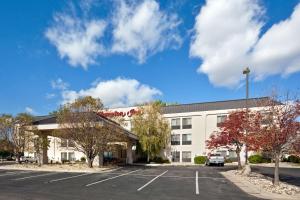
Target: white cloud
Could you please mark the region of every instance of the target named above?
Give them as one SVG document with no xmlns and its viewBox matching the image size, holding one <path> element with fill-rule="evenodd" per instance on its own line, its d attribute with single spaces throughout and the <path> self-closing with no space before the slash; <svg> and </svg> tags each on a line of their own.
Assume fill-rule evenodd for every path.
<svg viewBox="0 0 300 200">
<path fill-rule="evenodd" d="M 106 22 L 102 20 L 87 20 L 79 18 L 78 17 L 60 13 L 57 13 L 54 17 L 54 24 L 46 30 L 45 35 L 52 44 L 56 47 L 59 54 L 62 59 L 65 58 L 67 59 L 69 64 L 73 66 L 80 66 L 87 70 L 89 65 L 94 64 L 96 61 L 97 56 L 104 54 L 105 52 L 104 48 L 100 40 L 103 37 L 106 26 Z"/>
<path fill-rule="evenodd" d="M 70 85 L 66 82 L 64 82 L 61 78 L 57 78 L 59 79 L 53 80 L 51 82 L 51 86 L 53 89 L 66 90 L 69 86 Z"/>
<path fill-rule="evenodd" d="M 106 107 L 120 107 L 133 105 L 142 103 L 150 101 L 154 99 L 158 95 L 162 95 L 162 92 L 155 88 L 145 85 L 134 79 L 126 79 L 120 77 L 112 80 L 100 81 L 97 83 L 92 85 L 91 88 L 83 89 L 79 91 L 69 90 L 62 91 L 62 95 L 63 101 L 62 103 L 72 102 L 77 98 L 85 96 L 91 96 L 95 98 L 100 98 L 103 102 Z"/>
<path fill-rule="evenodd" d="M 200 12 L 196 18 L 195 28 L 195 34 L 190 47 L 190 55 L 194 57 L 200 57 L 203 61 L 198 71 L 208 75 L 209 79 L 214 85 L 223 86 L 234 86 L 238 84 L 242 77 L 241 73 L 243 68 L 248 64 L 245 60 L 247 60 L 247 54 L 255 44 L 259 36 L 259 34 L 262 24 L 259 20 L 259 18 L 263 12 L 262 8 L 258 5 L 256 1 L 250 0 L 207 0 L 206 5 L 201 8 Z"/>
<path fill-rule="evenodd" d="M 51 99 L 57 96 L 53 93 L 47 93 L 46 95 L 46 99 Z"/>
<path fill-rule="evenodd" d="M 26 113 L 32 114 L 36 114 L 36 113 L 34 109 L 30 107 L 26 107 L 25 110 Z"/>
<path fill-rule="evenodd" d="M 144 63 L 147 58 L 148 57 L 167 48 L 178 48 L 181 46 L 182 40 L 177 30 L 178 26 L 181 22 L 175 14 L 170 15 L 160 9 L 158 3 L 154 0 L 145 0 L 141 3 L 128 3 L 122 0 L 117 4 L 117 8 L 114 12 L 113 21 L 113 38 L 112 53 L 121 53 L 128 54 L 136 58 L 139 63 Z"/>
<path fill-rule="evenodd" d="M 300 44 L 299 40 L 300 32 L 300 3 L 295 8 L 290 18 L 273 25 L 261 38 L 258 42 L 253 51 L 252 57 L 251 57 L 255 73 L 257 79 L 261 79 L 269 75 L 276 74 L 288 75 L 296 72 L 300 71 Z"/>
<path fill-rule="evenodd" d="M 190 46 L 190 56 L 194 57 L 198 57 L 202 59 L 202 64 L 197 71 L 208 75 L 210 82 L 217 86 L 234 87 L 238 85 L 243 77 L 242 71 L 246 66 L 250 67 L 252 76 L 258 81 L 268 76 L 278 74 L 287 75 L 295 72 L 300 71 L 300 43 L 296 42 L 300 34 L 300 5 L 297 6 L 290 18 L 275 24 L 269 29 L 259 38 L 263 24 L 262 19 L 264 16 L 264 9 L 258 3 L 258 1 L 246 0 L 221 0 L 217 1 L 213 0 L 207 0 L 206 5 L 202 7 L 197 17 L 194 28 L 195 34 Z"/>
</svg>

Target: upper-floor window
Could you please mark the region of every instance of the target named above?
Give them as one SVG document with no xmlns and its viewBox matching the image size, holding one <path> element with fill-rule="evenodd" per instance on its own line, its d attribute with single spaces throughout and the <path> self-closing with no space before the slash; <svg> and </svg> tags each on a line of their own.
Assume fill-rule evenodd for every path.
<svg viewBox="0 0 300 200">
<path fill-rule="evenodd" d="M 182 134 L 182 145 L 191 145 L 192 143 L 192 134 Z"/>
<path fill-rule="evenodd" d="M 182 121 L 182 128 L 185 129 L 191 129 L 192 127 L 192 119 L 190 118 L 183 118 Z"/>
<path fill-rule="evenodd" d="M 171 129 L 180 129 L 180 118 L 174 118 L 176 119 L 171 119 Z"/>
<path fill-rule="evenodd" d="M 263 125 L 267 125 L 271 123 L 272 123 L 273 118 L 271 112 L 265 112 L 261 113 L 262 117 L 261 124 Z"/>
<path fill-rule="evenodd" d="M 171 137 L 171 145 L 180 145 L 180 134 L 172 134 Z"/>
<path fill-rule="evenodd" d="M 63 139 L 62 137 L 60 146 L 63 147 L 67 147 L 67 139 Z"/>
<path fill-rule="evenodd" d="M 227 116 L 225 115 L 218 115 L 217 118 L 217 127 L 220 127 L 222 123 L 226 120 Z"/>
<path fill-rule="evenodd" d="M 75 144 L 73 140 L 68 140 L 68 147 L 75 147 Z"/>
<path fill-rule="evenodd" d="M 62 137 L 60 146 L 63 147 L 75 147 L 75 144 L 73 140 L 63 139 Z"/>
</svg>

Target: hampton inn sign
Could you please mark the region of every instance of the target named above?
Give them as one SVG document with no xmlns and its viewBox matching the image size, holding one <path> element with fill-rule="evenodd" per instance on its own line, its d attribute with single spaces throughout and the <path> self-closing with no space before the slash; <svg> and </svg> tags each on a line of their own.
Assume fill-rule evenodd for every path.
<svg viewBox="0 0 300 200">
<path fill-rule="evenodd" d="M 98 112 L 99 115 L 110 118 L 113 117 L 132 117 L 132 116 L 137 114 L 141 112 L 140 111 L 136 109 L 132 109 L 126 112 L 127 111 L 102 111 Z"/>
</svg>

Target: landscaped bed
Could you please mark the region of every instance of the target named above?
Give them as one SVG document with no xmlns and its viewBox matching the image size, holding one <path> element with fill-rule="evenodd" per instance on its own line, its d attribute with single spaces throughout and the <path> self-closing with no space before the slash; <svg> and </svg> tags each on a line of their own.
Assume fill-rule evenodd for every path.
<svg viewBox="0 0 300 200">
<path fill-rule="evenodd" d="M 88 168 L 86 164 L 84 163 L 79 163 L 59 164 L 45 164 L 41 166 L 39 166 L 36 164 L 27 163 L 21 164 L 17 164 L 18 163 L 15 164 L 0 166 L 0 169 L 20 170 L 27 170 L 44 171 L 48 171 L 67 172 L 91 172 L 95 173 L 96 172 L 100 172 L 108 170 L 115 168 L 114 166 L 107 166 L 99 168 L 100 167 L 96 166 L 93 168 Z"/>
</svg>

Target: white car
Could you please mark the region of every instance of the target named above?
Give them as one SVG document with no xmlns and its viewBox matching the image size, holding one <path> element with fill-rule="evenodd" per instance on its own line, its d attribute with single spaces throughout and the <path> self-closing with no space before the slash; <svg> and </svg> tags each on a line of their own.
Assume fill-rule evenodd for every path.
<svg viewBox="0 0 300 200">
<path fill-rule="evenodd" d="M 224 161 L 225 161 L 224 157 L 220 154 L 211 154 L 207 157 L 206 164 L 207 165 L 209 166 L 212 165 L 224 166 Z"/>
<path fill-rule="evenodd" d="M 33 157 L 27 156 L 21 156 L 20 159 L 21 162 L 30 163 L 36 163 L 37 161 L 37 159 Z"/>
</svg>

